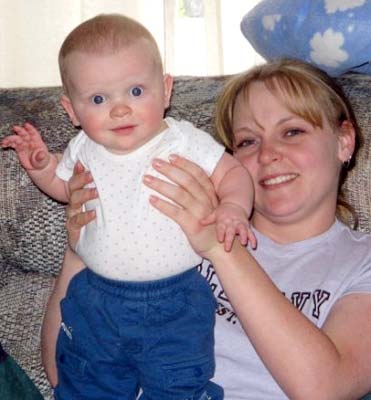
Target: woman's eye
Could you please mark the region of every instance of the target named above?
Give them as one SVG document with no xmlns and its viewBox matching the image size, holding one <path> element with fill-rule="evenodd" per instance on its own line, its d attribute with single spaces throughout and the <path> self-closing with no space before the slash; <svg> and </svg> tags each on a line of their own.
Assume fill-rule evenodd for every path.
<svg viewBox="0 0 371 400">
<path fill-rule="evenodd" d="M 141 96 L 143 92 L 143 88 L 138 86 L 136 87 L 134 87 L 130 89 L 130 94 L 135 97 Z"/>
<path fill-rule="evenodd" d="M 285 132 L 286 136 L 287 136 L 291 137 L 296 136 L 304 132 L 303 130 L 299 129 L 290 129 Z"/>
<path fill-rule="evenodd" d="M 238 142 L 236 146 L 237 150 L 238 149 L 249 147 L 255 144 L 256 142 L 256 140 L 254 139 L 245 139 L 243 140 Z"/>
<path fill-rule="evenodd" d="M 92 103 L 98 105 L 104 103 L 106 100 L 104 96 L 102 95 L 94 95 L 92 98 Z"/>
</svg>

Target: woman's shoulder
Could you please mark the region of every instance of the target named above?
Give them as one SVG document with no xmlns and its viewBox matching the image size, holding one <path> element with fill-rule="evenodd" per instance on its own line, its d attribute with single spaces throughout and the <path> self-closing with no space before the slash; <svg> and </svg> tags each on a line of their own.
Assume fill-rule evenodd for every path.
<svg viewBox="0 0 371 400">
<path fill-rule="evenodd" d="M 256 235 L 261 245 L 260 247 L 263 252 L 267 251 L 272 254 L 272 251 L 277 257 L 281 254 L 286 257 L 287 253 L 299 254 L 303 252 L 318 252 L 320 248 L 329 250 L 332 249 L 341 253 L 343 252 L 348 253 L 351 249 L 360 248 L 358 249 L 364 248 L 368 250 L 371 248 L 371 234 L 369 233 L 353 230 L 347 225 L 337 219 L 336 219 L 332 226 L 326 231 L 318 235 L 300 241 L 281 244 L 273 241 L 268 237 L 254 229 Z"/>
<path fill-rule="evenodd" d="M 334 244 L 343 249 L 343 251 L 351 251 L 352 255 L 355 252 L 364 251 L 371 260 L 371 234 L 367 232 L 358 231 L 351 228 L 345 224 L 339 221 L 336 222 L 336 227 L 338 234 L 338 239 L 334 240 Z"/>
<path fill-rule="evenodd" d="M 253 254 L 268 274 L 283 291 L 288 292 L 310 291 L 320 287 L 329 293 L 339 292 L 339 287 L 343 288 L 347 287 L 353 282 L 357 280 L 367 281 L 368 291 L 371 291 L 371 235 L 366 233 L 353 230 L 337 219 L 332 226 L 326 231 L 317 236 L 301 241 L 281 245 L 270 240 L 261 234 L 257 233 L 258 250 Z"/>
</svg>

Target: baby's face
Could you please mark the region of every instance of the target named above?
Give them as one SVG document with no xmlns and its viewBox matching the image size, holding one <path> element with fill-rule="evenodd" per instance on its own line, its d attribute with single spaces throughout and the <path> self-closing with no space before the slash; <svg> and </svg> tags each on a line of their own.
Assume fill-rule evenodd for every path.
<svg viewBox="0 0 371 400">
<path fill-rule="evenodd" d="M 61 102 L 75 125 L 80 125 L 89 137 L 113 153 L 122 154 L 130 152 L 140 147 L 162 131 L 166 126 L 163 120 L 164 112 L 168 106 L 172 87 L 172 78 L 167 75 L 163 76 L 161 65 L 155 62 L 151 53 L 146 45 L 139 42 L 116 51 L 98 54 L 79 52 L 72 52 L 67 59 L 68 84 L 69 94 Z"/>
</svg>

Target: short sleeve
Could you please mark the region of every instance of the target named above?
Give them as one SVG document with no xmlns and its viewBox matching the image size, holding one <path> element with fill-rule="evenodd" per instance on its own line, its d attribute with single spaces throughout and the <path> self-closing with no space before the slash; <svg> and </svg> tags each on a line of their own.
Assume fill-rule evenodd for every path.
<svg viewBox="0 0 371 400">
<path fill-rule="evenodd" d="M 216 141 L 210 134 L 195 127 L 190 123 L 186 121 L 181 121 L 181 130 L 186 134 L 186 139 L 183 154 L 179 154 L 194 162 L 204 169 L 208 176 L 211 176 L 215 168 L 225 152 L 225 147 Z"/>
<path fill-rule="evenodd" d="M 62 158 L 57 166 L 56 173 L 59 178 L 63 180 L 68 181 L 72 175 L 74 167 L 78 159 L 78 155 L 81 148 L 85 141 L 86 135 L 83 131 L 80 131 L 78 135 L 71 139 L 66 149 L 63 154 Z"/>
<path fill-rule="evenodd" d="M 365 259 L 363 264 L 359 266 L 359 270 L 358 274 L 354 276 L 349 285 L 345 290 L 344 294 L 361 293 L 367 293 L 371 294 L 371 257 L 369 256 Z"/>
</svg>

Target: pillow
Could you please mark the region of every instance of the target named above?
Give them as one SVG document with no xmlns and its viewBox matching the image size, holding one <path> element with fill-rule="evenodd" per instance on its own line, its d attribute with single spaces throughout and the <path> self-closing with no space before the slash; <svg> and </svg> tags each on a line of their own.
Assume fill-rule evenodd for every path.
<svg viewBox="0 0 371 400">
<path fill-rule="evenodd" d="M 57 275 L 61 267 L 67 239 L 65 229 L 65 207 L 41 192 L 32 182 L 20 164 L 14 151 L 0 149 L 0 274 L 5 267 L 48 274 Z M 49 88 L 32 88 L 0 89 L 0 139 L 9 134 L 13 125 L 28 121 L 34 123 L 39 129 L 47 145 L 52 152 L 60 152 L 64 150 L 68 142 L 77 132 L 68 119 L 60 103 L 61 87 L 51 87 Z M 217 94 L 229 76 L 207 77 L 179 77 L 175 79 L 170 108 L 166 114 L 175 118 L 189 120 L 200 128 L 213 134 L 213 113 Z M 0 275 L 0 301 L 1 299 L 1 288 L 3 283 Z M 0 327 L 0 338 L 4 328 Z"/>
<path fill-rule="evenodd" d="M 19 399 L 36 400 L 42 400 L 43 398 L 41 394 L 34 385 L 30 379 L 15 361 L 15 360 L 4 351 L 0 343 L 0 398 L 3 400 L 15 400 Z"/>
<path fill-rule="evenodd" d="M 242 33 L 260 55 L 268 60 L 283 57 L 287 57 L 299 59 L 312 63 L 324 70 L 330 75 L 337 76 L 349 71 L 354 71 L 366 74 L 371 74 L 371 1 L 360 0 L 263 0 L 242 18 L 241 25 Z"/>
</svg>

